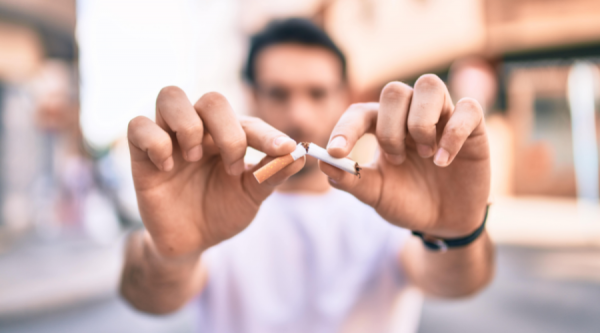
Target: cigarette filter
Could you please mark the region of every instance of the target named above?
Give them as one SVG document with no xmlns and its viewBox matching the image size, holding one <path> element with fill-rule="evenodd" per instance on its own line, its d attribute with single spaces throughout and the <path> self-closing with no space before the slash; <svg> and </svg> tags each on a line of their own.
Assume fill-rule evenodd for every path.
<svg viewBox="0 0 600 333">
<path fill-rule="evenodd" d="M 330 155 L 325 149 L 313 143 L 308 144 L 304 143 L 304 146 L 307 152 L 307 155 L 314 157 L 322 161 L 340 169 L 348 172 L 352 174 L 360 176 L 360 169 L 361 169 L 358 165 L 358 163 L 348 158 L 335 158 Z"/>
<path fill-rule="evenodd" d="M 291 153 L 287 155 L 281 156 L 276 158 L 259 169 L 253 173 L 255 177 L 259 184 L 263 182 L 284 168 L 292 163 L 296 160 L 306 155 L 306 149 L 302 144 L 298 144 L 295 150 Z"/>
</svg>

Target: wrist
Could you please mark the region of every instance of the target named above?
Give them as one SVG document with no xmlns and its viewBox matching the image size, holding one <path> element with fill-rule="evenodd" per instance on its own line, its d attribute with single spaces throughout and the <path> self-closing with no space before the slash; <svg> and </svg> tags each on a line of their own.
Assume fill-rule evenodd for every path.
<svg viewBox="0 0 600 333">
<path fill-rule="evenodd" d="M 487 215 L 489 204 L 483 203 L 473 209 L 463 210 L 466 213 L 458 214 L 454 213 L 450 214 L 440 215 L 437 222 L 429 228 L 420 229 L 416 230 L 431 237 L 449 239 L 466 237 L 476 231 L 487 217 Z"/>
<path fill-rule="evenodd" d="M 203 252 L 202 250 L 193 251 L 188 253 L 178 254 L 167 254 L 158 247 L 151 235 L 147 230 L 143 230 L 139 236 L 144 257 L 151 262 L 168 267 L 177 268 L 196 265 L 199 261 L 200 257 Z"/>
<path fill-rule="evenodd" d="M 412 235 L 419 237 L 423 242 L 425 247 L 431 250 L 444 252 L 451 248 L 465 247 L 476 241 L 485 231 L 485 227 L 488 215 L 489 205 L 486 206 L 482 221 L 476 229 L 470 233 L 463 236 L 455 237 L 441 237 L 417 231 L 412 231 Z"/>
<path fill-rule="evenodd" d="M 121 282 L 121 292 L 136 308 L 155 313 L 166 313 L 180 307 L 183 303 L 200 290 L 207 277 L 206 268 L 199 259 L 199 255 L 194 258 L 190 256 L 179 258 L 164 258 L 156 249 L 150 236 L 143 230 L 132 233 L 127 243 L 127 254 Z"/>
</svg>

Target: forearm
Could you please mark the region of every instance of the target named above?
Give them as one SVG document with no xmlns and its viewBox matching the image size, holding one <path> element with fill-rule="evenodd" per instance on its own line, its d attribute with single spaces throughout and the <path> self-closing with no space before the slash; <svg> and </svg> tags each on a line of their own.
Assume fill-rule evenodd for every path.
<svg viewBox="0 0 600 333">
<path fill-rule="evenodd" d="M 174 311 L 182 306 L 202 289 L 206 280 L 206 272 L 200 261 L 200 254 L 184 258 L 164 258 L 155 249 L 151 239 L 145 230 L 135 232 L 129 237 L 126 248 L 125 263 L 121 278 L 120 291 L 124 298 L 141 311 L 158 314 L 162 314 Z"/>
<path fill-rule="evenodd" d="M 464 247 L 450 249 L 445 252 L 436 252 L 427 250 L 420 240 L 415 237 L 411 238 L 401 256 L 410 280 L 427 294 L 439 297 L 462 297 L 475 293 L 485 286 L 492 279 L 494 268 L 494 247 L 488 235 L 485 231 L 472 243 Z"/>
</svg>

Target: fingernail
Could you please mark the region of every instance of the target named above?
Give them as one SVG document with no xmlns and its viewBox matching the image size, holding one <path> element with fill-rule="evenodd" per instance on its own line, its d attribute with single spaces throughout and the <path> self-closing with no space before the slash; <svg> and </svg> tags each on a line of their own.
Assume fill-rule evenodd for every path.
<svg viewBox="0 0 600 333">
<path fill-rule="evenodd" d="M 436 154 L 434 159 L 434 163 L 439 166 L 447 166 L 448 164 L 449 158 L 449 154 L 445 149 L 441 148 L 440 148 Z"/>
<path fill-rule="evenodd" d="M 198 145 L 188 150 L 186 154 L 187 156 L 188 161 L 190 161 L 192 162 L 200 160 L 200 159 L 202 155 L 202 150 L 200 145 Z"/>
<path fill-rule="evenodd" d="M 274 144 L 277 148 L 278 147 L 284 144 L 289 141 L 289 142 L 293 142 L 295 145 L 295 141 L 290 138 L 285 136 L 282 136 L 275 139 Z"/>
<path fill-rule="evenodd" d="M 174 164 L 174 161 L 172 157 L 169 157 L 168 159 L 163 162 L 162 167 L 163 171 L 169 171 L 173 168 Z"/>
<path fill-rule="evenodd" d="M 433 152 L 433 148 L 427 145 L 423 144 L 417 144 L 416 146 L 418 154 L 422 157 L 426 158 L 431 156 Z"/>
<path fill-rule="evenodd" d="M 330 142 L 327 148 L 345 148 L 345 147 L 347 143 L 346 139 L 342 136 L 335 136 Z"/>
<path fill-rule="evenodd" d="M 242 173 L 245 169 L 245 165 L 243 160 L 238 160 L 238 161 L 231 165 L 230 168 L 230 174 L 233 175 L 238 175 Z"/>
<path fill-rule="evenodd" d="M 328 180 L 331 184 L 338 184 L 336 180 L 332 178 L 329 177 Z"/>
<path fill-rule="evenodd" d="M 396 155 L 388 154 L 386 153 L 385 155 L 388 161 L 393 164 L 396 165 L 398 165 L 405 161 L 405 155 Z"/>
</svg>

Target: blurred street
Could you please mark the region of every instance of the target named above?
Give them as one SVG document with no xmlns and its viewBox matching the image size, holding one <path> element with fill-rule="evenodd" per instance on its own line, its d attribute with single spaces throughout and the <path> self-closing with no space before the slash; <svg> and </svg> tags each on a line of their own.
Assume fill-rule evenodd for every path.
<svg viewBox="0 0 600 333">
<path fill-rule="evenodd" d="M 546 250 L 507 246 L 499 246 L 497 254 L 497 274 L 491 286 L 482 293 L 471 299 L 455 302 L 426 300 L 422 313 L 420 333 L 444 332 L 448 333 L 483 332 L 489 333 L 504 332 L 543 332 L 547 333 L 572 332 L 597 332 L 600 325 L 600 307 L 597 302 L 600 297 L 600 249 L 556 249 Z"/>
<path fill-rule="evenodd" d="M 60 242 L 45 242 L 26 240 L 6 253 L 0 254 L 0 332 L 148 332 L 152 333 L 173 332 L 191 332 L 193 327 L 193 315 L 190 308 L 173 315 L 157 318 L 134 311 L 119 298 L 117 292 L 118 279 L 122 263 L 123 239 L 110 245 L 100 246 L 80 237 L 66 237 Z"/>
<path fill-rule="evenodd" d="M 35 333 L 40 332 L 63 332 L 67 333 L 82 332 L 98 333 L 109 332 L 121 333 L 130 332 L 169 333 L 184 333 L 193 332 L 193 315 L 190 309 L 186 309 L 181 312 L 170 316 L 157 318 L 135 312 L 113 294 L 108 298 L 54 313 L 49 313 L 25 320 L 15 321 L 6 321 L 0 320 L 0 331 L 7 332 Z"/>
<path fill-rule="evenodd" d="M 600 325 L 600 309 L 598 302 L 600 293 L 600 249 L 558 249 L 546 250 L 502 245 L 498 249 L 498 269 L 496 278 L 488 289 L 474 298 L 463 301 L 452 301 L 426 300 L 421 319 L 420 333 L 446 332 L 450 333 L 489 332 L 597 332 Z M 94 300 L 85 302 L 75 307 L 53 310 L 47 309 L 39 314 L 18 319 L 0 318 L 0 332 L 17 333 L 60 332 L 64 333 L 87 332 L 192 332 L 194 325 L 194 309 L 192 305 L 173 315 L 158 318 L 136 312 L 119 299 L 114 290 L 97 296 Z M 2 279 L 11 269 L 7 266 L 3 266 Z"/>
</svg>

